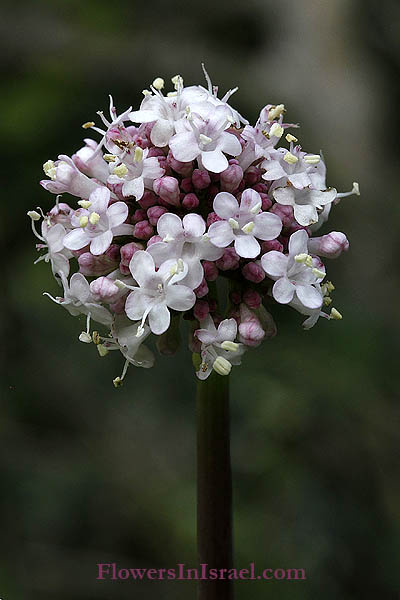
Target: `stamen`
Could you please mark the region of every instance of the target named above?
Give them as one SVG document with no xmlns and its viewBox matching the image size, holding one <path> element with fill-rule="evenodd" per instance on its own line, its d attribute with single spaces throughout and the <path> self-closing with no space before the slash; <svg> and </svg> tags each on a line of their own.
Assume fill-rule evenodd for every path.
<svg viewBox="0 0 400 600">
<path fill-rule="evenodd" d="M 152 95 L 152 92 L 150 90 L 144 89 L 143 91 L 142 89 L 142 94 L 145 96 Z"/>
<path fill-rule="evenodd" d="M 319 278 L 323 279 L 324 278 L 326 274 L 321 270 L 320 270 L 317 268 L 313 268 L 312 271 L 314 275 L 318 278 Z"/>
<path fill-rule="evenodd" d="M 91 206 L 92 202 L 91 202 L 87 200 L 82 200 L 78 201 L 78 206 L 79 204 L 82 208 L 87 209 Z"/>
<path fill-rule="evenodd" d="M 167 234 L 163 239 L 163 242 L 168 242 L 166 243 L 173 241 L 174 241 L 175 238 L 170 235 L 171 234 Z"/>
<path fill-rule="evenodd" d="M 128 172 L 128 170 L 125 164 L 121 164 L 113 169 L 113 173 L 119 177 L 124 177 Z"/>
<path fill-rule="evenodd" d="M 135 162 L 141 162 L 143 159 L 143 149 L 139 147 L 136 147 L 134 153 L 134 157 L 133 157 Z"/>
<path fill-rule="evenodd" d="M 239 229 L 239 225 L 238 221 L 232 218 L 231 217 L 228 221 L 228 222 L 232 229 Z"/>
<path fill-rule="evenodd" d="M 80 227 L 85 228 L 87 225 L 89 221 L 88 217 L 86 216 L 82 216 L 80 219 L 79 224 L 80 222 Z"/>
<path fill-rule="evenodd" d="M 82 128 L 86 129 L 93 128 L 91 127 L 95 126 L 95 122 L 91 121 L 89 122 L 85 122 L 87 123 L 82 124 Z"/>
<path fill-rule="evenodd" d="M 294 164 L 298 162 L 298 158 L 290 152 L 288 151 L 283 158 L 288 164 Z"/>
<path fill-rule="evenodd" d="M 283 113 L 285 109 L 284 104 L 280 104 L 273 107 L 269 110 L 268 116 L 268 120 L 271 121 L 277 118 Z"/>
<path fill-rule="evenodd" d="M 207 145 L 212 142 L 212 138 L 203 134 L 200 134 L 199 137 L 200 141 L 205 145 Z"/>
<path fill-rule="evenodd" d="M 226 359 L 224 357 L 218 356 L 216 360 L 214 361 L 213 366 L 213 370 L 214 370 L 220 375 L 225 376 L 229 375 L 230 372 L 232 367 L 231 363 Z"/>
<path fill-rule="evenodd" d="M 92 338 L 91 338 L 90 334 L 89 334 L 85 332 L 81 332 L 81 333 L 79 336 L 79 341 L 86 343 L 90 343 L 92 342 Z"/>
<path fill-rule="evenodd" d="M 98 352 L 101 358 L 107 355 L 109 351 L 103 344 L 98 344 L 97 347 Z"/>
<path fill-rule="evenodd" d="M 242 227 L 242 231 L 246 234 L 250 234 L 253 230 L 255 225 L 253 221 L 248 222 L 246 225 Z"/>
<path fill-rule="evenodd" d="M 104 153 L 103 158 L 106 162 L 113 162 L 118 158 L 115 155 L 111 154 L 105 154 Z"/>
<path fill-rule="evenodd" d="M 55 161 L 49 160 L 43 164 L 43 170 L 46 175 L 47 176 L 51 179 L 54 180 L 56 179 L 57 169 L 54 162 Z"/>
<path fill-rule="evenodd" d="M 31 219 L 32 221 L 36 221 L 40 220 L 41 216 L 40 215 L 37 211 L 31 210 L 33 211 L 28 211 L 27 214 Z"/>
<path fill-rule="evenodd" d="M 279 138 L 283 135 L 284 130 L 282 126 L 278 123 L 274 123 L 271 127 L 269 132 L 270 136 L 273 136 Z"/>
<path fill-rule="evenodd" d="M 159 91 L 164 88 L 164 84 L 165 84 L 164 80 L 160 77 L 156 77 L 158 78 L 154 79 L 153 84 L 152 84 L 155 89 Z"/>
<path fill-rule="evenodd" d="M 342 320 L 343 318 L 343 317 L 339 311 L 337 309 L 333 308 L 332 308 L 329 315 L 330 319 L 337 320 Z"/>
<path fill-rule="evenodd" d="M 298 138 L 289 133 L 285 136 L 285 138 L 289 143 L 294 142 L 294 143 L 298 141 Z"/>
<path fill-rule="evenodd" d="M 231 341 L 225 341 L 221 343 L 221 348 L 228 351 L 236 352 L 239 348 L 239 344 L 236 343 Z"/>
<path fill-rule="evenodd" d="M 90 215 L 89 220 L 92 225 L 96 225 L 99 221 L 100 219 L 100 215 L 96 212 L 92 212 Z"/>
<path fill-rule="evenodd" d="M 304 161 L 308 164 L 312 165 L 317 164 L 320 162 L 320 155 L 309 155 L 304 158 Z"/>
<path fill-rule="evenodd" d="M 255 205 L 250 211 L 253 214 L 258 214 L 262 207 L 262 203 L 261 201 Z"/>
</svg>

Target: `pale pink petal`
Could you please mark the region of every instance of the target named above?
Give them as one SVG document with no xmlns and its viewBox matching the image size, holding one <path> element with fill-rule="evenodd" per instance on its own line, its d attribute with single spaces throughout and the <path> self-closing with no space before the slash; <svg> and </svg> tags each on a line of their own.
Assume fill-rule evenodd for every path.
<svg viewBox="0 0 400 600">
<path fill-rule="evenodd" d="M 298 189 L 302 189 L 308 186 L 311 182 L 310 178 L 308 174 L 304 172 L 300 173 L 296 173 L 288 176 L 288 179 L 293 186 Z"/>
<path fill-rule="evenodd" d="M 225 221 L 219 221 L 212 224 L 209 228 L 208 232 L 211 242 L 216 246 L 220 248 L 227 247 L 234 239 L 234 234 L 232 229 L 229 224 Z"/>
<path fill-rule="evenodd" d="M 292 186 L 289 187 L 282 187 L 275 189 L 272 193 L 273 197 L 279 204 L 286 205 L 295 206 L 295 192 Z"/>
<path fill-rule="evenodd" d="M 216 173 L 220 173 L 230 166 L 226 157 L 221 150 L 216 149 L 212 151 L 205 151 L 201 152 L 201 160 L 204 168 L 211 172 Z"/>
<path fill-rule="evenodd" d="M 302 304 L 306 307 L 310 309 L 317 309 L 321 307 L 323 299 L 321 294 L 316 288 L 311 285 L 302 285 L 298 284 L 296 287 L 296 292 L 297 296 Z"/>
<path fill-rule="evenodd" d="M 186 233 L 194 238 L 200 237 L 204 234 L 206 229 L 206 225 L 204 219 L 198 214 L 193 213 L 191 214 L 187 214 L 183 219 L 183 226 Z"/>
<path fill-rule="evenodd" d="M 154 125 L 151 131 L 150 138 L 153 144 L 158 147 L 162 147 L 167 145 L 171 137 L 174 133 L 174 128 L 172 124 L 168 120 L 160 119 Z"/>
<path fill-rule="evenodd" d="M 139 290 L 133 290 L 128 296 L 125 305 L 125 311 L 128 318 L 135 321 L 141 319 L 146 311 L 154 300 L 154 298 L 145 294 Z"/>
<path fill-rule="evenodd" d="M 179 161 L 185 162 L 189 162 L 193 160 L 200 154 L 200 150 L 195 136 L 193 132 L 189 130 L 189 132 L 180 133 L 173 136 L 170 140 L 169 145 L 174 158 Z"/>
<path fill-rule="evenodd" d="M 132 258 L 129 265 L 130 270 L 133 277 L 140 287 L 146 287 L 147 282 L 153 278 L 155 273 L 155 266 L 153 257 L 147 252 L 139 250 L 133 254 Z"/>
<path fill-rule="evenodd" d="M 289 240 L 289 254 L 293 256 L 304 253 L 307 254 L 308 252 L 308 240 L 309 238 L 307 232 L 304 230 L 299 230 L 292 234 Z"/>
<path fill-rule="evenodd" d="M 235 236 L 234 248 L 238 255 L 244 258 L 253 258 L 257 257 L 261 250 L 260 245 L 254 237 L 251 235 L 244 234 Z"/>
<path fill-rule="evenodd" d="M 48 231 L 46 238 L 47 243 L 52 253 L 54 253 L 62 251 L 64 247 L 64 242 L 63 242 L 66 232 L 66 231 L 63 225 L 58 223 L 51 227 Z"/>
<path fill-rule="evenodd" d="M 218 147 L 226 153 L 232 156 L 238 156 L 242 151 L 242 147 L 239 140 L 235 135 L 228 132 L 223 132 L 220 136 L 218 143 Z"/>
<path fill-rule="evenodd" d="M 248 213 L 259 204 L 261 209 L 261 198 L 258 192 L 252 189 L 247 189 L 242 192 L 240 203 L 240 213 Z"/>
<path fill-rule="evenodd" d="M 70 283 L 70 295 L 76 298 L 83 303 L 86 303 L 90 295 L 90 290 L 89 283 L 83 275 L 79 273 L 76 273 L 71 276 Z"/>
<path fill-rule="evenodd" d="M 107 209 L 106 213 L 109 220 L 109 225 L 110 229 L 118 226 L 122 224 L 126 219 L 128 215 L 128 207 L 125 203 L 121 201 L 122 202 L 117 202 L 113 204 Z"/>
<path fill-rule="evenodd" d="M 134 111 L 128 114 L 130 120 L 134 123 L 146 123 L 154 121 L 159 118 L 159 113 L 155 110 L 148 110 L 144 109 L 142 110 Z"/>
<path fill-rule="evenodd" d="M 78 250 L 86 246 L 90 242 L 90 238 L 84 230 L 83 228 L 78 228 L 69 232 L 65 237 L 63 241 L 64 242 L 64 246 L 70 250 Z"/>
<path fill-rule="evenodd" d="M 91 193 L 89 198 L 92 203 L 90 209 L 100 214 L 105 212 L 109 203 L 110 197 L 110 191 L 107 187 L 103 186 L 102 187 L 98 187 Z"/>
<path fill-rule="evenodd" d="M 239 206 L 235 196 L 227 192 L 219 192 L 215 197 L 213 203 L 213 208 L 217 215 L 221 218 L 227 220 L 234 217 L 239 211 Z"/>
<path fill-rule="evenodd" d="M 275 214 L 266 212 L 262 212 L 255 216 L 254 221 L 255 225 L 252 232 L 255 237 L 264 240 L 272 240 L 277 238 L 281 232 L 282 228 L 282 222 L 280 218 Z"/>
<path fill-rule="evenodd" d="M 194 306 L 196 299 L 196 297 L 193 291 L 187 286 L 177 284 L 179 285 L 169 285 L 166 292 L 166 302 L 168 306 L 172 309 L 179 311 L 184 311 L 188 310 Z"/>
<path fill-rule="evenodd" d="M 170 324 L 170 312 L 165 304 L 156 304 L 151 310 L 149 314 L 149 325 L 152 332 L 157 335 L 160 335 L 165 332 L 168 328 Z"/>
<path fill-rule="evenodd" d="M 318 222 L 318 216 L 317 209 L 312 205 L 302 205 L 294 204 L 294 216 L 296 220 L 300 225 L 304 226 L 308 226 Z"/>
<path fill-rule="evenodd" d="M 284 276 L 276 281 L 272 289 L 273 296 L 276 301 L 282 304 L 288 304 L 293 298 L 295 290 L 295 286 Z"/>
<path fill-rule="evenodd" d="M 221 344 L 224 341 L 234 341 L 236 337 L 237 333 L 237 324 L 236 319 L 232 318 L 230 319 L 226 319 L 221 322 L 218 327 L 218 340 Z"/>
<path fill-rule="evenodd" d="M 288 257 L 280 252 L 272 250 L 268 252 L 261 257 L 261 264 L 265 272 L 269 275 L 273 277 L 283 277 L 287 271 Z"/>
<path fill-rule="evenodd" d="M 157 223 L 157 230 L 160 237 L 164 239 L 166 236 L 170 236 L 175 239 L 179 238 L 183 236 L 183 228 L 181 219 L 176 214 L 172 213 L 164 213 L 159 219 Z"/>
<path fill-rule="evenodd" d="M 113 234 L 111 230 L 107 230 L 102 234 L 93 238 L 90 244 L 90 251 L 93 255 L 98 256 L 104 253 L 108 249 L 112 242 L 113 238 Z"/>
<path fill-rule="evenodd" d="M 138 177 L 129 181 L 125 181 L 122 187 L 122 193 L 124 197 L 129 197 L 134 196 L 138 201 L 142 198 L 144 191 L 144 182 L 142 177 Z"/>
<path fill-rule="evenodd" d="M 113 317 L 109 311 L 104 307 L 100 305 L 94 303 L 90 303 L 85 305 L 86 306 L 91 318 L 95 321 L 102 324 L 106 325 L 111 326 L 113 321 Z"/>
</svg>

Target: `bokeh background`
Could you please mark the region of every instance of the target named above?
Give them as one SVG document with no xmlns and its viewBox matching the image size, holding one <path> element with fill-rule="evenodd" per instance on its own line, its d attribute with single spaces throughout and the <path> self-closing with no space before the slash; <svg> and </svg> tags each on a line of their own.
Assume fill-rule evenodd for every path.
<svg viewBox="0 0 400 600">
<path fill-rule="evenodd" d="M 38 186 L 43 161 L 79 149 L 84 133 L 79 126 L 107 106 L 110 91 L 119 109 L 141 102 L 141 90 L 158 75 L 168 79 L 179 71 L 188 83 L 202 83 L 201 60 L 222 92 L 236 84 L 241 88 L 231 102 L 253 122 L 264 104 L 285 102 L 291 122 L 300 122 L 302 146 L 313 153 L 322 149 L 328 164 L 328 183 L 343 191 L 359 180 L 362 196 L 345 199 L 332 214 L 330 229 L 345 231 L 352 242 L 349 253 L 327 266 L 336 286 L 335 305 L 344 315 L 343 322 L 321 322 L 308 333 L 301 330 L 301 314 L 277 307 L 278 337 L 247 355 L 241 368 L 235 368 L 232 377 L 232 444 L 234 487 L 236 564 L 244 569 L 252 560 L 260 567 L 305 568 L 307 582 L 239 582 L 237 599 L 398 599 L 400 540 L 398 357 L 399 316 L 399 163 L 398 144 L 399 116 L 400 4 L 395 0 L 280 0 L 178 2 L 174 1 L 23 0 L 3 5 L 0 26 L 1 66 L 0 125 L 3 141 L 2 222 L 5 244 L 2 343 L 5 390 L 1 403 L 0 442 L 0 595 L 4 600 L 186 599 L 195 597 L 195 586 L 186 582 L 101 583 L 95 580 L 97 562 L 115 562 L 128 567 L 161 567 L 195 563 L 195 460 L 194 379 L 189 352 L 184 346 L 175 359 L 160 357 L 153 372 L 132 368 L 124 387 L 115 391 L 111 383 L 124 362 L 115 352 L 100 360 L 94 348 L 76 341 L 83 324 L 41 295 L 57 291 L 49 270 L 43 263 L 33 266 L 36 253 L 26 211 L 39 205 L 48 210 L 54 198 Z"/>
</svg>

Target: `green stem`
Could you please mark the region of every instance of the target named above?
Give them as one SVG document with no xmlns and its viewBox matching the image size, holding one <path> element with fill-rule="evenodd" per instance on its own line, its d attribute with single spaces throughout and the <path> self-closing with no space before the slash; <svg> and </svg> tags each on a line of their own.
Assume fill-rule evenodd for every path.
<svg viewBox="0 0 400 600">
<path fill-rule="evenodd" d="M 229 380 L 229 376 L 221 376 L 213 372 L 206 381 L 198 381 L 197 395 L 197 502 L 198 557 L 200 565 L 207 564 L 208 568 L 229 569 L 233 566 L 232 547 L 232 484 L 230 456 Z M 198 600 L 233 600 L 232 580 L 224 580 L 200 580 Z"/>
</svg>

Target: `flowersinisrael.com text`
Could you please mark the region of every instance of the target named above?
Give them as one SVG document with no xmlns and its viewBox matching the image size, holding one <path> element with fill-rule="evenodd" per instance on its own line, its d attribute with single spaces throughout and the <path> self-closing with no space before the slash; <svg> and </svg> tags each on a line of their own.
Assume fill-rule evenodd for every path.
<svg viewBox="0 0 400 600">
<path fill-rule="evenodd" d="M 151 580 L 176 580 L 180 581 L 201 580 L 290 580 L 307 580 L 306 573 L 304 568 L 265 568 L 256 572 L 255 563 L 250 563 L 249 567 L 240 569 L 234 568 L 226 569 L 222 568 L 218 569 L 209 567 L 207 564 L 202 564 L 196 568 L 187 568 L 182 562 L 171 568 L 127 568 L 121 567 L 115 563 L 97 563 L 97 580 L 111 580 L 115 581 L 128 580 L 134 581 Z"/>
</svg>

